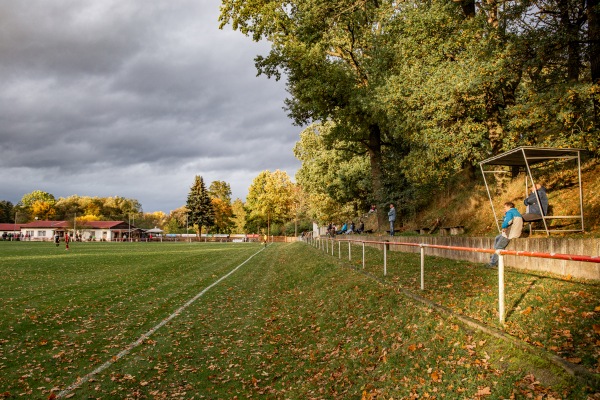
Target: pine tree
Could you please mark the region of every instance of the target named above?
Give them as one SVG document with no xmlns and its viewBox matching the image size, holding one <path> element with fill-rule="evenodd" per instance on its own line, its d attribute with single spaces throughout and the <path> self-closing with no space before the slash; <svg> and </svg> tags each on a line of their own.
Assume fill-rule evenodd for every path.
<svg viewBox="0 0 600 400">
<path fill-rule="evenodd" d="M 209 227 L 214 225 L 214 212 L 209 194 L 206 188 L 202 177 L 197 175 L 194 184 L 190 189 L 187 200 L 188 218 L 189 223 L 196 226 L 198 231 L 199 236 L 201 236 L 202 226 Z"/>
</svg>

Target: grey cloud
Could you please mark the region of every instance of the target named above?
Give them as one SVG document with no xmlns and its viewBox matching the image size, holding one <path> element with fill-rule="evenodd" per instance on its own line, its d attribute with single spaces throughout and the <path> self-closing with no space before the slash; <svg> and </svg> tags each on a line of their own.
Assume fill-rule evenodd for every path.
<svg viewBox="0 0 600 400">
<path fill-rule="evenodd" d="M 61 197 L 72 195 L 122 196 L 137 198 L 147 211 L 173 209 L 182 206 L 195 174 L 203 175 L 206 181 L 223 180 L 230 182 L 235 197 L 244 198 L 251 181 L 262 170 L 286 169 L 292 177 L 299 164 L 291 152 L 300 128 L 293 127 L 282 109 L 285 92 L 284 83 L 256 76 L 253 58 L 268 51 L 266 43 L 255 43 L 238 32 L 217 29 L 218 1 L 197 0 L 144 2 L 140 0 L 34 0 L 25 2 L 11 2 L 0 5 L 0 138 L 0 198 L 16 202 L 26 193 L 40 189 Z"/>
</svg>

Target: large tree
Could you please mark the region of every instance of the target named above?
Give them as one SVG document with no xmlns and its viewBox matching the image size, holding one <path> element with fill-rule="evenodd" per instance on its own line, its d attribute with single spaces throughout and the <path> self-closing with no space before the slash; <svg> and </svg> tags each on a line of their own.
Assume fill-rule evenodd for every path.
<svg viewBox="0 0 600 400">
<path fill-rule="evenodd" d="M 197 230 L 199 236 L 201 236 L 203 226 L 209 228 L 214 225 L 214 212 L 209 194 L 205 186 L 203 178 L 201 176 L 197 175 L 188 195 L 186 205 L 189 224 L 193 225 Z"/>
<path fill-rule="evenodd" d="M 14 221 L 15 216 L 13 210 L 14 206 L 10 201 L 4 200 L 0 200 L 0 222 L 5 223 L 13 222 L 17 222 L 18 221 Z"/>
<path fill-rule="evenodd" d="M 302 187 L 303 194 L 306 198 L 306 208 L 310 217 L 322 223 L 353 217 L 362 211 L 366 212 L 371 201 L 376 200 L 370 197 L 372 192 L 369 170 L 369 160 L 367 155 L 357 143 L 339 141 L 335 143 L 328 139 L 333 127 L 332 121 L 327 123 L 315 123 L 304 130 L 294 148 L 295 157 L 303 163 L 296 174 L 297 184 Z"/>
<path fill-rule="evenodd" d="M 38 218 L 43 220 L 50 219 L 56 214 L 55 206 L 56 202 L 54 195 L 41 190 L 36 190 L 24 195 L 18 205 L 21 210 L 30 217 Z"/>
<path fill-rule="evenodd" d="M 433 188 L 443 185 L 451 174 L 465 168 L 473 175 L 477 161 L 521 145 L 536 145 L 550 147 L 581 147 L 599 153 L 600 142 L 597 125 L 600 106 L 600 27 L 597 0 L 523 0 L 513 1 L 433 0 L 429 1 L 361 0 L 222 0 L 220 21 L 257 40 L 267 39 L 272 44 L 270 54 L 255 59 L 258 72 L 269 77 L 285 78 L 290 96 L 286 101 L 287 111 L 296 124 L 332 123 L 327 145 L 336 150 L 355 149 L 357 158 L 368 157 L 372 197 L 383 213 L 383 202 L 400 200 L 401 204 L 431 197 Z"/>
<path fill-rule="evenodd" d="M 286 172 L 278 170 L 274 172 L 266 171 L 261 172 L 253 181 L 249 189 L 246 205 L 250 219 L 261 224 L 267 228 L 267 234 L 270 234 L 270 228 L 272 223 L 283 223 L 289 221 L 292 217 L 292 212 L 294 201 L 294 186 Z"/>
<path fill-rule="evenodd" d="M 242 200 L 238 198 L 232 204 L 232 211 L 233 215 L 232 217 L 233 227 L 233 231 L 240 234 L 246 232 L 245 228 L 246 222 L 246 212 L 244 204 Z"/>
<path fill-rule="evenodd" d="M 331 139 L 358 143 L 369 158 L 372 190 L 372 195 L 381 205 L 386 201 L 384 187 L 385 174 L 389 166 L 384 159 L 384 148 L 389 142 L 387 114 L 381 112 L 375 96 L 378 87 L 385 85 L 385 76 L 390 67 L 392 53 L 387 51 L 385 29 L 386 21 L 395 14 L 395 2 L 375 0 L 339 0 L 334 2 L 322 0 L 255 0 L 249 1 L 223 0 L 220 19 L 223 26 L 229 23 L 236 29 L 256 40 L 267 39 L 272 43 L 270 55 L 256 58 L 256 63 L 259 73 L 278 78 L 285 74 L 290 97 L 285 101 L 290 117 L 299 125 L 305 125 L 315 121 L 335 121 Z"/>
<path fill-rule="evenodd" d="M 213 181 L 208 190 L 214 210 L 214 226 L 218 234 L 219 233 L 231 233 L 231 230 L 234 224 L 232 223 L 233 213 L 231 203 L 231 198 L 232 192 L 229 184 L 224 181 Z"/>
</svg>

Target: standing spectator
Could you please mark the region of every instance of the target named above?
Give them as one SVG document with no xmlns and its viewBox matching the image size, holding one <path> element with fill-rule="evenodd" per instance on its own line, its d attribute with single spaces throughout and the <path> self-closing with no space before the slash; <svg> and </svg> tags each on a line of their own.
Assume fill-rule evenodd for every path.
<svg viewBox="0 0 600 400">
<path fill-rule="evenodd" d="M 70 238 L 68 233 L 69 232 L 65 233 L 65 245 L 66 245 L 65 249 L 68 250 L 69 250 L 69 244 Z"/>
<path fill-rule="evenodd" d="M 547 189 L 538 183 L 532 188 L 531 194 L 524 200 L 524 204 L 528 207 L 526 213 L 522 215 L 524 221 L 528 222 L 533 221 L 541 220 L 543 216 L 547 215 L 548 207 L 548 200 L 546 190 Z M 537 202 L 539 197 L 539 203 Z"/>
<path fill-rule="evenodd" d="M 505 201 L 504 206 L 505 213 L 502 225 L 502 233 L 496 236 L 494 244 L 494 249 L 498 250 L 498 249 L 502 250 L 507 247 L 511 239 L 518 238 L 521 234 L 523 226 L 523 218 L 515 207 L 514 203 Z M 485 266 L 488 268 L 497 268 L 499 258 L 498 254 L 494 253 L 491 258 L 490 263 Z"/>
<path fill-rule="evenodd" d="M 394 236 L 394 223 L 396 219 L 396 211 L 393 204 L 390 204 L 390 209 L 388 213 L 388 217 L 390 224 L 390 236 Z"/>
<path fill-rule="evenodd" d="M 60 238 L 58 234 L 59 233 L 55 233 L 54 238 L 54 242 L 57 248 L 59 246 L 60 242 Z"/>
</svg>

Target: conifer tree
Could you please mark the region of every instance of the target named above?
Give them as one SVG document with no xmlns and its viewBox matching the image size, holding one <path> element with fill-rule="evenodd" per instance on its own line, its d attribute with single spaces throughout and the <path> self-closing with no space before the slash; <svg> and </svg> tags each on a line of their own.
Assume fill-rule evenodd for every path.
<svg viewBox="0 0 600 400">
<path fill-rule="evenodd" d="M 202 176 L 197 175 L 188 195 L 186 206 L 188 210 L 188 219 L 189 223 L 197 227 L 198 233 L 201 237 L 202 225 L 208 228 L 214 225 L 214 212 L 209 194 L 206 188 Z"/>
</svg>

